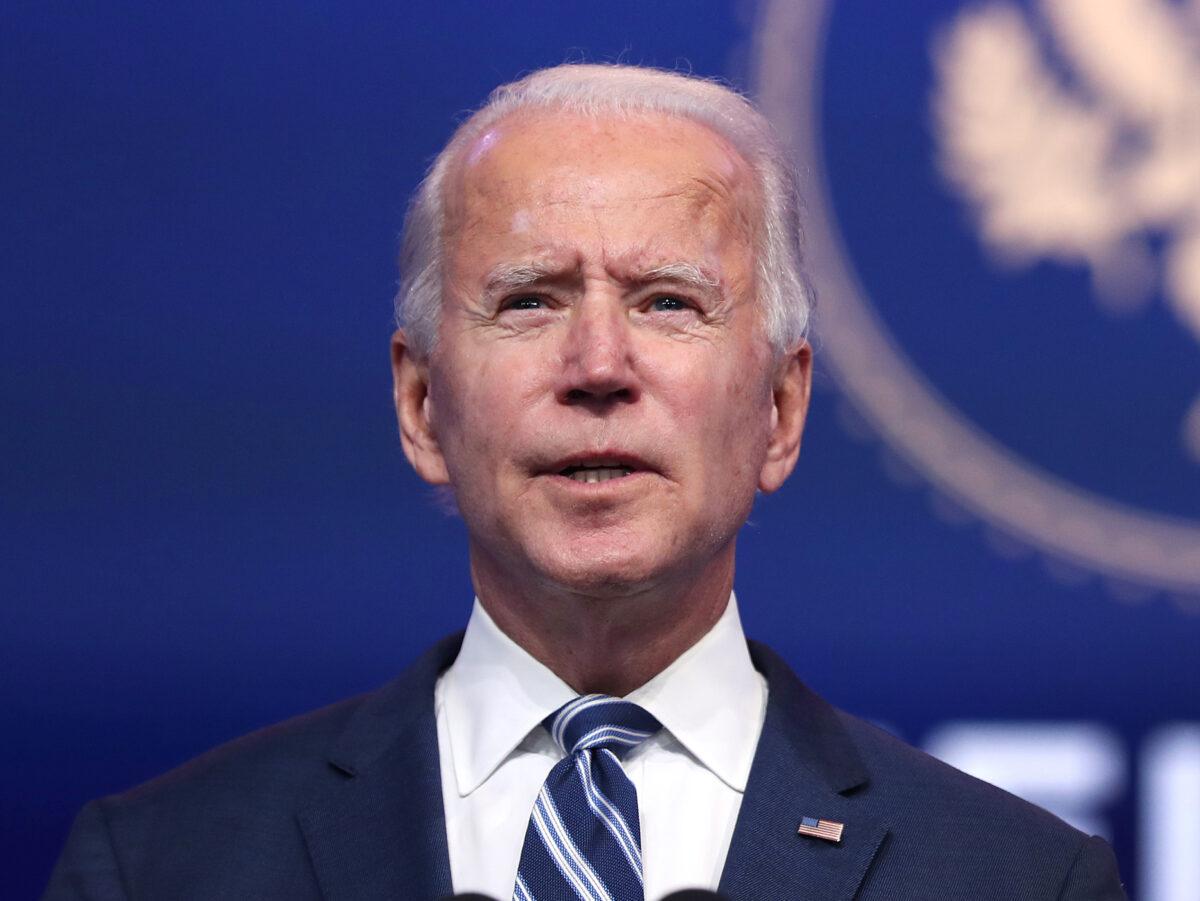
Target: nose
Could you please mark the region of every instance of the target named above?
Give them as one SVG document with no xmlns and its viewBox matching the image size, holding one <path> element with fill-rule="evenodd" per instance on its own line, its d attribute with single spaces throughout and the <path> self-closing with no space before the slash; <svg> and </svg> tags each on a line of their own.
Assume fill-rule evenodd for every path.
<svg viewBox="0 0 1200 901">
<path fill-rule="evenodd" d="M 622 304 L 617 299 L 598 296 L 588 296 L 573 310 L 564 342 L 562 357 L 562 374 L 557 393 L 560 403 L 603 409 L 619 404 L 634 402 L 639 394 L 634 363 L 634 347 L 631 326 Z"/>
</svg>

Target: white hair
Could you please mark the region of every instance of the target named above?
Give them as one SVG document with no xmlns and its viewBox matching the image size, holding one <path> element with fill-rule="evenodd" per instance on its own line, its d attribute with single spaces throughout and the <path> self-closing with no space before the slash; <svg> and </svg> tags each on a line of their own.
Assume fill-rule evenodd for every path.
<svg viewBox="0 0 1200 901">
<path fill-rule="evenodd" d="M 395 302 L 397 323 L 405 327 L 411 351 L 419 359 L 427 358 L 436 341 L 443 291 L 443 232 L 445 225 L 444 181 L 459 152 L 503 118 L 521 109 L 556 109 L 595 117 L 652 114 L 681 117 L 703 124 L 728 141 L 751 167 L 757 181 L 761 206 L 758 236 L 756 286 L 767 337 L 776 353 L 783 354 L 805 338 L 813 302 L 812 292 L 802 269 L 799 216 L 800 200 L 796 175 L 785 150 L 768 121 L 747 98 L 726 86 L 695 76 L 642 67 L 619 65 L 566 64 L 538 71 L 494 90 L 483 107 L 464 121 L 434 161 L 415 194 L 405 220 L 400 249 L 400 280 Z"/>
</svg>

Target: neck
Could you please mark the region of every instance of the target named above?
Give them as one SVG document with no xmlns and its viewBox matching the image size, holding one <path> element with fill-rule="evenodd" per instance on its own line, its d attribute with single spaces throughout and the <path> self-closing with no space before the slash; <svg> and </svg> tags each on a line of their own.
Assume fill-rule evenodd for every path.
<svg viewBox="0 0 1200 901">
<path fill-rule="evenodd" d="M 472 553 L 472 577 L 481 603 L 498 628 L 580 694 L 599 693 L 623 697 L 655 677 L 708 632 L 725 611 L 733 582 L 733 546 L 718 555 L 707 566 L 685 578 L 665 578 L 659 584 L 588 592 L 557 585 L 529 585 L 489 566 L 477 553 Z"/>
</svg>

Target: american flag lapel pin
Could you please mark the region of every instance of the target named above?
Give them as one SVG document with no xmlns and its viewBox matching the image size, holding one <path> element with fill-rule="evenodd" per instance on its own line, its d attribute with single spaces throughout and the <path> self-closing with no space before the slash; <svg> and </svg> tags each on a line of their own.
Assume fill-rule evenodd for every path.
<svg viewBox="0 0 1200 901">
<path fill-rule="evenodd" d="M 810 817 L 803 817 L 797 830 L 798 834 L 824 840 L 835 843 L 840 843 L 843 834 L 844 824 L 840 822 Z"/>
</svg>

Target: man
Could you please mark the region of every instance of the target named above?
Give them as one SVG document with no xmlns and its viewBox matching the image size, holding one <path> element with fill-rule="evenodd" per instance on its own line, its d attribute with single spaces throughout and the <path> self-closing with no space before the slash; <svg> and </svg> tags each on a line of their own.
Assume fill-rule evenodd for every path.
<svg viewBox="0 0 1200 901">
<path fill-rule="evenodd" d="M 455 891 L 519 898 L 655 898 L 688 887 L 717 890 L 729 898 L 1123 898 L 1110 849 L 1031 806 L 936 762 L 814 697 L 769 650 L 744 642 L 732 591 L 735 540 L 757 493 L 780 488 L 796 463 L 809 395 L 808 295 L 799 269 L 796 186 L 767 124 L 743 97 L 703 80 L 631 67 L 563 66 L 501 88 L 458 131 L 423 182 L 405 228 L 400 299 L 405 327 L 392 339 L 396 403 L 404 452 L 424 480 L 451 489 L 468 529 L 476 602 L 465 636 L 442 644 L 383 690 L 237 741 L 125 795 L 92 803 L 80 816 L 47 892 L 47 898 L 434 898 Z"/>
</svg>

